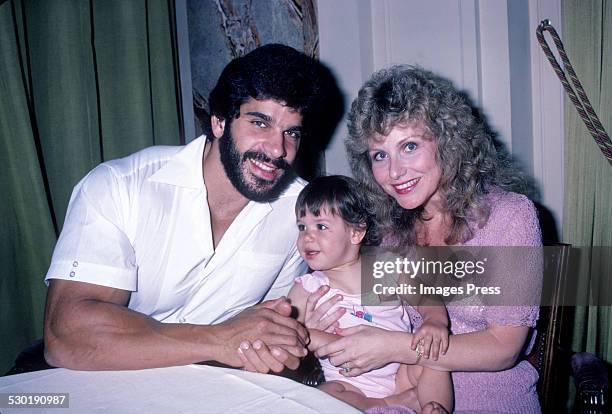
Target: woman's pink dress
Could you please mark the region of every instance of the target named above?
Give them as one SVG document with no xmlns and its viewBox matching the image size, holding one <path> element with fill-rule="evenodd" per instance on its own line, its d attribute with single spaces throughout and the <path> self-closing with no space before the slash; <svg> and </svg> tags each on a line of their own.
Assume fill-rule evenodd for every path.
<svg viewBox="0 0 612 414">
<path fill-rule="evenodd" d="M 540 408 L 536 390 L 538 374 L 532 365 L 526 361 L 521 361 L 511 369 L 497 372 L 453 372 L 452 377 L 455 395 L 455 413 L 540 413 Z M 532 202 L 523 195 L 503 191 L 496 188 L 486 196 L 492 209 L 488 222 L 483 228 L 475 230 L 473 238 L 463 245 L 467 246 L 541 246 L 541 234 L 536 210 Z M 460 334 L 484 330 L 491 325 L 518 326 L 535 327 L 539 312 L 539 306 L 471 306 L 447 305 L 452 334 Z M 414 328 L 419 327 L 422 321 L 420 314 L 410 307 L 408 311 Z M 535 259 L 530 274 L 539 276 L 541 263 Z M 534 285 L 538 285 L 541 281 L 535 280 Z"/>
</svg>

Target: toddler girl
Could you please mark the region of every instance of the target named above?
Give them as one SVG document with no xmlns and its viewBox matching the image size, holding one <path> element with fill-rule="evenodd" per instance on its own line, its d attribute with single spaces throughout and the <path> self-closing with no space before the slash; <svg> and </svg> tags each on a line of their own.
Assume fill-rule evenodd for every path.
<svg viewBox="0 0 612 414">
<path fill-rule="evenodd" d="M 329 291 L 319 300 L 318 304 L 333 303 L 328 315 L 341 308 L 346 310 L 338 322 L 340 329 L 330 329 L 339 333 L 344 329 L 363 324 L 377 327 L 391 331 L 409 331 L 410 325 L 402 305 L 388 306 L 361 306 L 361 283 L 360 246 L 376 244 L 376 233 L 363 192 L 352 178 L 341 176 L 328 176 L 315 179 L 302 190 L 296 204 L 297 225 L 299 232 L 297 248 L 313 272 L 297 278 L 289 294 L 289 298 L 298 311 L 298 321 L 305 323 L 308 297 L 322 286 L 329 286 Z M 423 413 L 452 411 L 452 387 L 449 372 L 436 371 L 416 365 L 404 366 L 398 375 L 399 363 L 393 363 L 354 377 L 345 376 L 350 372 L 350 360 L 337 369 L 327 358 L 320 360 L 326 381 L 318 388 L 362 410 L 388 405 L 402 405 Z M 417 307 L 425 322 L 415 334 L 415 339 L 419 344 L 415 351 L 420 355 L 428 355 L 433 341 L 437 350 L 442 342 L 443 353 L 448 343 L 448 320 L 444 307 Z M 308 326 L 311 340 L 308 348 L 314 353 L 322 346 L 341 337 L 335 333 L 323 331 Z"/>
</svg>

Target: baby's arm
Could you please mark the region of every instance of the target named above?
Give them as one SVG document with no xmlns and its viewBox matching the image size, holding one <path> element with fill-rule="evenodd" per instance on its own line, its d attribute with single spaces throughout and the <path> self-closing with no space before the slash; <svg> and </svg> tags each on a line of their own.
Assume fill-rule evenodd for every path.
<svg viewBox="0 0 612 414">
<path fill-rule="evenodd" d="M 288 294 L 288 298 L 290 301 L 292 306 L 296 309 L 297 313 L 296 318 L 300 323 L 304 324 L 306 306 L 308 297 L 310 293 L 305 290 L 300 283 L 294 282 Z"/>
</svg>

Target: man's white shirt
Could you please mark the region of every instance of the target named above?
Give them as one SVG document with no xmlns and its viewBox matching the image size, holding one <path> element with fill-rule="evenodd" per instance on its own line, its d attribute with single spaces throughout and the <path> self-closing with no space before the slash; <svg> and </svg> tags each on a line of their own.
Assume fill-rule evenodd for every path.
<svg viewBox="0 0 612 414">
<path fill-rule="evenodd" d="M 202 175 L 202 160 L 205 138 L 201 137 L 182 147 L 151 147 L 124 158 L 103 163 L 90 172 L 73 190 L 64 225 L 45 280 L 62 279 L 89 283 L 131 291 L 130 308 L 164 322 L 208 324 L 219 323 L 262 300 L 279 297 L 287 293 L 295 277 L 306 272 L 307 266 L 300 257 L 295 244 L 297 237 L 294 208 L 297 196 L 304 185 L 303 179 L 294 181 L 277 200 L 269 203 L 249 202 L 232 223 L 214 250 L 206 189 Z"/>
</svg>

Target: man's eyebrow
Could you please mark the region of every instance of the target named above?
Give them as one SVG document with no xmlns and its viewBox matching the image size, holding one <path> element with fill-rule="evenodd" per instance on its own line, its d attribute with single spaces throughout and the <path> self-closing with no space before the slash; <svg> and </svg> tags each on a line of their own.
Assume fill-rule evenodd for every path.
<svg viewBox="0 0 612 414">
<path fill-rule="evenodd" d="M 272 122 L 272 118 L 268 115 L 258 112 L 248 112 L 244 115 L 248 115 L 252 116 L 257 117 L 268 122 Z"/>
<path fill-rule="evenodd" d="M 296 125 L 298 126 L 294 126 L 289 128 L 284 132 L 301 132 L 303 129 L 304 128 L 300 125 Z"/>
</svg>

